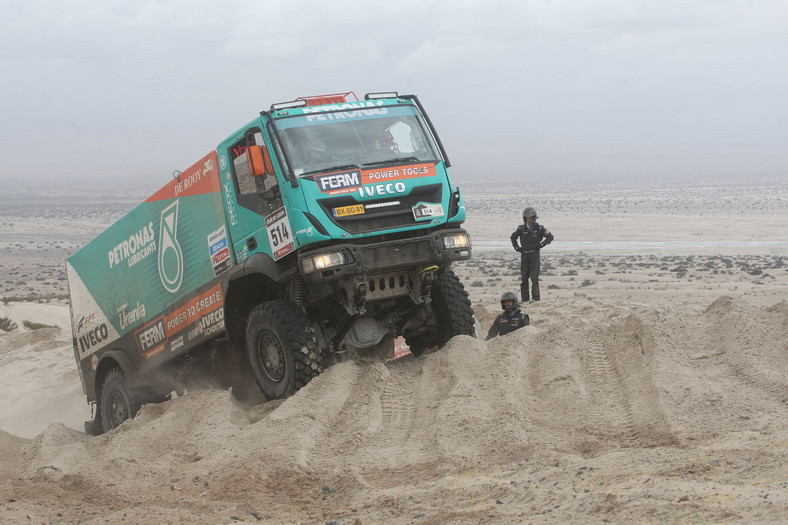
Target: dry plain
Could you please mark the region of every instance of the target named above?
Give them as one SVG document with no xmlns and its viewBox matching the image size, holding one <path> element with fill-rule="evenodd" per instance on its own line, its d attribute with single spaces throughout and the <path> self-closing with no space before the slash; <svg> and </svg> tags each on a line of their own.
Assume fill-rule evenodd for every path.
<svg viewBox="0 0 788 525">
<path fill-rule="evenodd" d="M 91 438 L 78 430 L 88 415 L 71 352 L 63 258 L 155 188 L 95 190 L 89 204 L 80 201 L 77 191 L 5 190 L 0 196 L 0 312 L 20 326 L 0 336 L 0 515 L 6 523 L 604 523 L 775 523 L 788 521 L 788 207 L 788 186 L 784 182 L 684 184 L 545 184 L 518 195 L 502 184 L 477 181 L 463 185 L 475 258 L 457 266 L 483 328 L 488 328 L 504 290 L 518 290 L 518 261 L 508 242 L 524 205 L 534 205 L 557 241 L 543 251 L 542 302 L 524 305 L 533 325 L 487 342 L 459 336 L 441 350 L 418 359 L 346 361 L 332 367 L 290 399 L 249 406 L 237 404 L 228 392 L 206 390 L 143 408 L 138 418 L 105 435 Z M 25 320 L 56 326 L 31 332 L 20 327 Z"/>
</svg>

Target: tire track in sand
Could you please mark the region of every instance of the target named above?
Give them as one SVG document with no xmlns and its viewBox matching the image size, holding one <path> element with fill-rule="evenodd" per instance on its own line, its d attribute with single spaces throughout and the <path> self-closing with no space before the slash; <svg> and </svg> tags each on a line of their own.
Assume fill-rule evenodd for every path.
<svg viewBox="0 0 788 525">
<path fill-rule="evenodd" d="M 788 311 L 780 304 L 764 309 L 756 309 L 751 306 L 727 296 L 723 296 L 712 303 L 704 312 L 704 316 L 709 322 L 708 340 L 710 348 L 721 349 L 710 357 L 720 357 L 726 368 L 725 373 L 736 383 L 744 385 L 784 405 L 788 405 L 788 386 L 774 370 L 781 370 L 785 364 L 784 356 L 779 349 L 784 349 L 788 341 L 785 334 L 788 326 Z M 754 355 L 759 357 L 756 363 Z"/>
<path fill-rule="evenodd" d="M 724 352 L 718 355 L 720 355 L 728 368 L 728 373 L 735 381 L 743 383 L 765 394 L 785 406 L 788 406 L 788 385 L 771 378 L 759 371 L 749 363 L 745 362 L 745 357 L 739 353 Z"/>
<path fill-rule="evenodd" d="M 399 443 L 405 440 L 410 436 L 416 421 L 417 407 L 415 399 L 416 395 L 416 383 L 411 373 L 403 373 L 400 368 L 389 368 L 389 374 L 383 386 L 380 397 L 382 421 L 379 433 L 380 437 L 380 443 L 384 446 L 388 443 Z"/>
<path fill-rule="evenodd" d="M 605 345 L 597 340 L 589 340 L 587 350 L 588 363 L 586 369 L 589 381 L 587 387 L 589 398 L 588 428 L 595 435 L 601 438 L 615 439 L 622 442 L 628 446 L 636 446 L 642 444 L 631 405 L 625 392 L 624 384 L 619 373 L 608 355 Z"/>
</svg>

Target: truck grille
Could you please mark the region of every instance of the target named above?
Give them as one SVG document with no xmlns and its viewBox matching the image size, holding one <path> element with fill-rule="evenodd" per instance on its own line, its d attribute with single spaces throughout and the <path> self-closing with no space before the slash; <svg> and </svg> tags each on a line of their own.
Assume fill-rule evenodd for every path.
<svg viewBox="0 0 788 525">
<path fill-rule="evenodd" d="M 364 214 L 334 217 L 333 208 L 361 204 L 353 195 L 318 200 L 317 201 L 326 214 L 336 225 L 352 234 L 363 233 L 401 227 L 416 224 L 412 209 L 418 202 L 437 203 L 442 203 L 442 184 L 433 184 L 414 188 L 410 194 L 402 196 L 388 196 L 376 200 L 364 201 Z"/>
<path fill-rule="evenodd" d="M 426 263 L 432 259 L 435 250 L 431 239 L 420 239 L 417 241 L 410 241 L 402 243 L 365 246 L 361 248 L 363 260 L 368 267 L 377 268 L 386 268 L 409 267 Z"/>
</svg>

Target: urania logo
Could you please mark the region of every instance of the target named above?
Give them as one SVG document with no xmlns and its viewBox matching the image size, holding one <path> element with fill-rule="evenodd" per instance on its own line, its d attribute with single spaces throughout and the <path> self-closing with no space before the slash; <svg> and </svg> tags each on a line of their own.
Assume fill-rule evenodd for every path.
<svg viewBox="0 0 788 525">
<path fill-rule="evenodd" d="M 172 293 L 177 292 L 182 284 L 184 265 L 182 250 L 177 240 L 178 210 L 179 201 L 177 200 L 161 212 L 159 247 L 158 254 L 158 268 L 161 281 L 166 290 Z"/>
</svg>

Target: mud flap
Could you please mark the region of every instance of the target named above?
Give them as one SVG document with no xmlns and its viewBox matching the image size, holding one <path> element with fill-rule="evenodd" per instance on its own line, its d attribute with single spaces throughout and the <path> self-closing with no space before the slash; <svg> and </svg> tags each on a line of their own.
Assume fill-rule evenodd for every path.
<svg viewBox="0 0 788 525">
<path fill-rule="evenodd" d="M 94 419 L 89 421 L 84 422 L 85 433 L 92 436 L 97 436 L 103 433 L 102 422 Z"/>
<path fill-rule="evenodd" d="M 102 434 L 103 432 L 102 422 L 99 413 L 96 409 L 96 404 L 91 402 L 91 414 L 94 418 L 92 420 L 84 422 L 84 429 L 85 433 L 92 436 L 96 436 Z"/>
<path fill-rule="evenodd" d="M 474 332 L 473 336 L 478 339 L 483 340 L 484 338 L 481 325 L 478 319 L 477 319 L 474 314 L 473 318 L 474 326 Z"/>
</svg>

